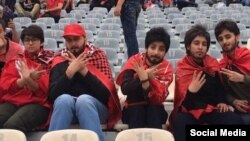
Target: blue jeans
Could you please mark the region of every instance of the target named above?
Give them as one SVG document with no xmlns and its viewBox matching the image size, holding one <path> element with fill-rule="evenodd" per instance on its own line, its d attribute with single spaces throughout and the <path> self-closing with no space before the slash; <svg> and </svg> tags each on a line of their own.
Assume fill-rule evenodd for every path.
<svg viewBox="0 0 250 141">
<path fill-rule="evenodd" d="M 123 30 L 125 41 L 126 42 L 128 58 L 138 53 L 139 51 L 138 47 L 138 43 L 136 35 L 137 22 L 141 8 L 140 0 L 125 0 L 124 4 L 123 4 L 121 12 L 121 17 L 120 15 Z"/>
<path fill-rule="evenodd" d="M 70 126 L 75 116 L 77 118 L 81 129 L 86 129 L 91 130 L 97 133 L 99 137 L 100 141 L 104 141 L 104 137 L 101 126 L 101 123 L 106 123 L 106 122 L 108 115 L 108 108 L 95 98 L 87 94 L 84 94 L 76 98 L 68 94 L 63 94 L 56 99 L 54 103 L 54 110 L 52 114 L 51 123 L 50 121 L 49 131 L 64 129 L 68 129 Z"/>
</svg>

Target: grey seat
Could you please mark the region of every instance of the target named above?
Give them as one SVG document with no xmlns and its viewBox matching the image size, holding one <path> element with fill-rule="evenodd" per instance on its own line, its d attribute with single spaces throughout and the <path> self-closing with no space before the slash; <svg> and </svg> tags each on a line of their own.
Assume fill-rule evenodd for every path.
<svg viewBox="0 0 250 141">
<path fill-rule="evenodd" d="M 65 23 L 69 24 L 74 23 L 78 23 L 78 20 L 75 18 L 61 18 L 60 20 L 59 18 L 59 23 Z"/>
<path fill-rule="evenodd" d="M 183 57 L 186 53 L 185 51 L 179 48 L 170 48 L 167 53 L 166 56 L 167 59 L 179 59 Z"/>
<path fill-rule="evenodd" d="M 32 22 L 31 18 L 27 17 L 15 17 L 13 20 L 14 23 L 19 23 L 19 24 L 23 26 L 21 27 L 26 27 L 30 25 Z"/>
<path fill-rule="evenodd" d="M 57 43 L 57 41 L 55 39 L 51 38 L 45 38 L 44 43 L 44 49 L 47 50 L 57 51 L 59 49 Z"/>
<path fill-rule="evenodd" d="M 95 39 L 93 44 L 97 47 L 102 48 L 113 48 L 117 50 L 117 52 L 120 50 L 119 45 L 119 40 L 112 38 L 99 38 Z"/>
<path fill-rule="evenodd" d="M 55 24 L 55 22 L 54 18 L 50 17 L 41 17 L 37 19 L 36 18 L 36 23 L 45 23 L 47 26 L 47 28 L 51 27 L 51 25 Z"/>
<path fill-rule="evenodd" d="M 112 38 L 118 40 L 120 42 L 121 42 L 120 33 L 119 31 L 111 30 L 99 30 L 101 31 L 97 34 L 97 38 Z"/>
</svg>

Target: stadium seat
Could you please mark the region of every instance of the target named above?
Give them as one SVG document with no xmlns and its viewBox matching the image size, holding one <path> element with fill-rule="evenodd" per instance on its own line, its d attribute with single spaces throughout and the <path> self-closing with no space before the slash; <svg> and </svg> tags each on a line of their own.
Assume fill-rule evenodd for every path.
<svg viewBox="0 0 250 141">
<path fill-rule="evenodd" d="M 96 35 L 97 33 L 97 29 L 96 25 L 94 25 L 90 23 L 79 23 L 79 25 L 80 25 L 86 30 L 92 31 L 93 35 Z"/>
<path fill-rule="evenodd" d="M 113 48 L 102 48 L 102 49 L 106 55 L 108 59 L 110 64 L 114 66 L 122 65 L 120 64 L 119 63 L 119 62 L 117 54 L 117 50 Z"/>
<path fill-rule="evenodd" d="M 97 47 L 102 48 L 116 48 L 118 52 L 119 46 L 119 40 L 112 38 L 98 38 L 94 41 L 94 45 Z"/>
<path fill-rule="evenodd" d="M 27 140 L 25 134 L 22 132 L 18 130 L 12 129 L 0 129 L 0 140 L 3 141 L 25 141 Z"/>
<path fill-rule="evenodd" d="M 109 30 L 99 30 L 101 31 L 97 34 L 97 38 L 111 38 L 116 39 L 120 42 L 121 41 L 120 32 L 121 31 Z"/>
<path fill-rule="evenodd" d="M 121 22 L 120 18 L 116 17 L 111 17 L 113 18 L 106 18 L 104 21 L 104 23 L 112 23 L 119 24 L 121 27 Z"/>
<path fill-rule="evenodd" d="M 92 11 L 85 17 L 88 18 L 96 18 L 100 20 L 101 21 L 104 19 L 105 15 L 100 13 L 92 13 Z"/>
<path fill-rule="evenodd" d="M 21 27 L 26 27 L 30 25 L 32 22 L 31 18 L 27 17 L 15 17 L 13 20 L 14 23 L 19 23 L 19 24 L 23 26 Z"/>
<path fill-rule="evenodd" d="M 64 38 L 63 40 L 62 34 L 63 36 L 63 31 L 62 30 L 58 30 L 48 29 L 44 31 L 44 34 L 45 38 L 53 38 L 57 40 L 57 42 L 63 42 Z"/>
<path fill-rule="evenodd" d="M 100 27 L 100 30 L 108 30 L 119 31 L 121 33 L 122 30 L 120 25 L 115 23 L 102 23 Z"/>
<path fill-rule="evenodd" d="M 86 24 L 84 23 L 89 23 L 95 25 L 96 27 L 100 27 L 101 23 L 101 20 L 97 18 L 84 18 L 86 19 L 82 19 L 81 22 L 81 23 Z"/>
<path fill-rule="evenodd" d="M 185 57 L 186 52 L 183 50 L 179 48 L 170 48 L 167 53 L 166 56 L 167 59 L 179 59 L 183 57 L 184 55 Z"/>
<path fill-rule="evenodd" d="M 36 23 L 45 23 L 47 25 L 47 29 L 49 27 L 51 27 L 51 25 L 55 24 L 55 20 L 51 17 L 41 17 L 37 19 L 36 18 Z"/>
<path fill-rule="evenodd" d="M 57 51 L 59 49 L 57 44 L 57 40 L 53 38 L 45 38 L 44 43 L 44 49 L 47 50 Z"/>
<path fill-rule="evenodd" d="M 42 28 L 42 30 L 46 30 L 47 29 L 47 25 L 46 24 L 41 22 L 42 23 L 39 22 L 37 23 L 32 23 L 29 25 L 36 25 Z"/>
<path fill-rule="evenodd" d="M 67 129 L 63 130 L 51 131 L 46 133 L 41 137 L 40 141 L 78 141 L 82 140 L 87 141 L 99 141 L 97 134 L 94 132 L 89 130 L 77 129 Z"/>
<path fill-rule="evenodd" d="M 78 23 L 78 20 L 75 18 L 61 18 L 59 21 L 59 23 L 68 23 L 66 24 Z"/>
<path fill-rule="evenodd" d="M 135 141 L 142 141 L 146 140 L 155 141 L 174 141 L 174 137 L 173 136 L 169 131 L 160 129 L 144 128 L 137 128 L 135 129 L 127 129 L 122 131 L 117 134 L 115 141 L 130 141 L 128 140 Z"/>
<path fill-rule="evenodd" d="M 247 48 L 250 49 L 250 39 L 249 37 L 247 44 Z"/>
</svg>

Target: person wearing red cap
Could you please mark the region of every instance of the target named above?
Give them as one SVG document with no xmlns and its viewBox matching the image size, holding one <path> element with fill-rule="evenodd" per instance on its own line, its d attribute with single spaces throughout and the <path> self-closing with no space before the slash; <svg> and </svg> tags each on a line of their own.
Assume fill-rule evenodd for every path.
<svg viewBox="0 0 250 141">
<path fill-rule="evenodd" d="M 61 55 L 56 56 L 54 59 L 50 79 L 50 84 L 49 99 L 54 105 L 49 131 L 64 129 L 69 128 L 73 120 L 77 119 L 81 128 L 91 130 L 98 134 L 100 141 L 104 141 L 104 136 L 101 127 L 101 123 L 107 123 L 108 128 L 112 128 L 116 122 L 120 119 L 121 113 L 119 101 L 118 97 L 107 58 L 102 50 L 95 47 L 91 44 L 87 42 L 85 30 L 78 24 L 71 24 L 66 26 L 65 27 L 63 36 L 66 42 L 66 50 L 62 50 Z"/>
</svg>

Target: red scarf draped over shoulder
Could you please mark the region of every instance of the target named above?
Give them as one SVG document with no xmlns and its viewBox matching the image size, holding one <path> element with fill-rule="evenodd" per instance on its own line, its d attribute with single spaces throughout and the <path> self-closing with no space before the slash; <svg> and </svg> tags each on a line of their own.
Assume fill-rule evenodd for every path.
<svg viewBox="0 0 250 141">
<path fill-rule="evenodd" d="M 121 107 L 119 101 L 119 100 L 113 79 L 111 70 L 109 66 L 108 60 L 106 56 L 103 51 L 95 47 L 91 44 L 87 43 L 87 44 L 84 50 L 88 55 L 87 59 L 89 59 L 89 61 L 87 65 L 88 71 L 92 73 L 94 75 L 104 84 L 111 94 L 108 100 L 108 104 L 109 116 L 107 126 L 110 129 L 120 120 L 121 116 Z M 52 64 L 52 67 L 61 62 L 65 61 L 64 57 L 60 56 L 55 57 Z"/>
<path fill-rule="evenodd" d="M 7 63 L 3 69 L 3 71 L 0 82 L 1 83 L 1 87 L 3 91 L 3 95 L 2 99 L 3 101 L 7 101 L 19 106 L 31 103 L 38 103 L 43 106 L 46 107 L 50 108 L 51 107 L 47 100 L 48 94 L 49 76 L 50 64 L 53 57 L 53 52 L 46 51 L 42 50 L 37 54 L 31 54 L 26 51 L 22 54 L 20 54 L 8 62 Z M 22 61 L 25 59 L 29 68 L 36 68 L 40 65 L 42 66 L 38 69 L 41 70 L 46 70 L 46 74 L 45 72 L 38 80 L 35 81 L 39 84 L 39 90 L 35 92 L 33 92 L 30 90 L 26 88 L 18 88 L 16 82 L 21 76 L 20 75 L 16 67 L 16 61 Z M 41 61 L 41 58 L 46 58 L 49 59 L 45 62 Z"/>
<path fill-rule="evenodd" d="M 238 47 L 235 49 L 234 56 L 233 54 L 232 58 L 228 58 L 227 54 L 225 53 L 223 53 L 223 57 L 220 62 L 220 66 L 223 68 L 226 68 L 232 70 L 232 68 L 230 67 L 235 66 L 237 68 L 243 73 L 247 75 L 250 75 L 250 50 L 246 49 L 248 48 L 242 48 Z"/>
<path fill-rule="evenodd" d="M 173 111 L 172 111 L 169 119 L 170 125 L 172 124 L 173 120 L 175 117 L 176 112 L 177 112 L 179 107 L 181 106 L 187 92 L 188 87 L 192 80 L 193 75 L 194 71 L 201 72 L 199 71 L 203 71 L 207 73 L 212 76 L 214 76 L 216 71 L 218 71 L 220 70 L 218 61 L 214 58 L 208 55 L 207 54 L 203 60 L 203 67 L 197 64 L 190 56 L 186 56 L 178 62 L 177 67 L 176 73 L 175 88 L 174 103 L 174 107 Z M 191 112 L 197 119 L 205 110 L 211 111 L 212 106 L 207 106 L 207 108 L 205 109 L 199 109 L 195 111 L 188 111 Z"/>
<path fill-rule="evenodd" d="M 25 50 L 23 55 L 21 54 L 18 56 L 21 58 L 23 57 L 24 59 L 24 57 L 28 59 L 38 63 L 41 64 L 42 69 L 49 71 L 50 71 L 51 67 L 51 64 L 54 56 L 54 52 L 50 50 L 45 50 L 41 49 L 38 54 L 31 54 L 26 51 Z"/>
<path fill-rule="evenodd" d="M 151 90 L 148 95 L 150 104 L 157 105 L 161 105 L 165 100 L 168 94 L 168 88 L 171 83 L 173 79 L 173 72 L 171 64 L 166 60 L 163 60 L 157 69 L 159 70 L 163 70 L 157 73 L 155 78 L 149 80 L 150 84 Z M 139 53 L 135 55 L 129 58 L 129 59 L 123 68 L 121 72 L 118 76 L 116 81 L 119 86 L 121 86 L 123 81 L 123 76 L 125 71 L 130 69 L 130 70 L 134 68 L 133 63 L 136 62 L 139 64 L 139 63 L 142 58 L 144 69 L 148 68 L 147 63 L 146 65 L 145 53 Z M 137 75 L 134 77 L 138 77 Z"/>
<path fill-rule="evenodd" d="M 20 54 L 8 62 L 7 63 L 4 68 L 0 82 L 1 83 L 1 87 L 3 90 L 3 96 L 1 100 L 9 102 L 19 106 L 32 103 L 37 103 L 49 109 L 53 108 L 52 107 L 48 100 L 49 78 L 49 72 L 51 67 L 51 63 L 54 53 L 50 51 L 48 51 L 41 49 L 38 54 L 31 54 L 26 51 L 22 54 Z M 39 90 L 35 91 L 37 92 L 32 92 L 32 91 L 26 88 L 18 88 L 16 81 L 21 77 L 16 67 L 16 61 L 20 61 L 24 60 L 25 59 L 29 68 L 36 68 L 40 65 L 42 66 L 38 69 L 41 70 L 46 70 L 46 72 L 37 80 L 36 81 L 39 85 Z M 37 127 L 42 129 L 46 128 L 49 124 L 49 117 L 48 120 L 41 127 Z"/>
</svg>

